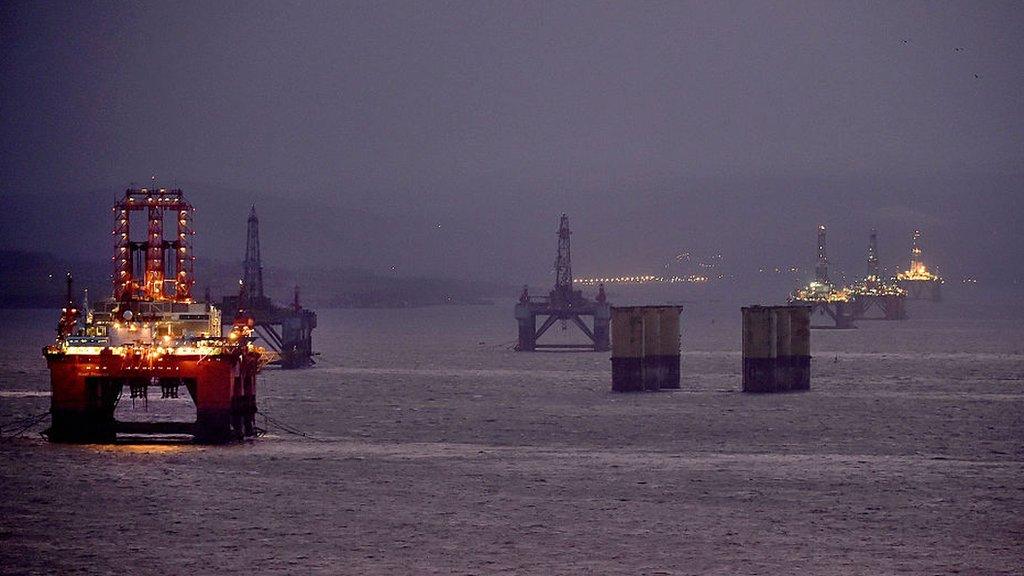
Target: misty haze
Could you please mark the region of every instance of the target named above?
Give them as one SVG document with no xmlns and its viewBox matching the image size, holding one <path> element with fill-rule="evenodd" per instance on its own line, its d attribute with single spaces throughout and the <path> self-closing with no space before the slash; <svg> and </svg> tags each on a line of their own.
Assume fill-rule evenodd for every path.
<svg viewBox="0 0 1024 576">
<path fill-rule="evenodd" d="M 1011 2 L 845 4 L 829 2 L 12 2 L 0 10 L 0 573 L 533 574 L 1015 574 L 1024 572 L 1024 225 L 1024 6 Z"/>
</svg>

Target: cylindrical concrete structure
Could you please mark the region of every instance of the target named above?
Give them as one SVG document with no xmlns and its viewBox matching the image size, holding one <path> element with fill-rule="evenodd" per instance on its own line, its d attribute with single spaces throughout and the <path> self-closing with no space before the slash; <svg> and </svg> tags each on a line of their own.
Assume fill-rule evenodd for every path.
<svg viewBox="0 0 1024 576">
<path fill-rule="evenodd" d="M 778 306 L 772 308 L 775 327 L 775 332 L 774 391 L 783 391 L 792 389 L 793 373 L 791 318 L 791 309 L 787 306 Z"/>
<path fill-rule="evenodd" d="M 643 306 L 639 307 L 612 307 L 612 343 L 613 391 L 632 391 L 668 389 L 678 389 L 680 385 L 680 354 L 679 317 L 681 306 Z"/>
<path fill-rule="evenodd" d="M 642 386 L 644 390 L 656 391 L 660 389 L 660 383 L 664 377 L 664 368 L 658 353 L 660 349 L 660 309 L 653 307 L 642 307 L 640 311 L 643 328 L 642 353 Z"/>
<path fill-rule="evenodd" d="M 643 391 L 643 370 L 644 328 L 642 309 L 633 307 L 613 307 L 612 312 L 612 359 L 612 390 L 619 392 Z"/>
<path fill-rule="evenodd" d="M 810 342 L 811 306 L 788 306 L 790 318 L 791 346 L 790 344 L 792 384 L 791 388 L 795 390 L 810 390 Z"/>
<path fill-rule="evenodd" d="M 743 369 L 742 388 L 744 392 L 775 392 L 775 315 L 771 307 L 752 306 L 742 308 L 742 355 Z"/>
<path fill-rule="evenodd" d="M 676 306 L 666 306 L 658 308 L 659 326 L 659 339 L 655 352 L 656 356 L 654 359 L 659 366 L 661 375 L 659 383 L 660 388 L 667 389 L 677 389 L 681 388 L 680 377 L 680 308 Z"/>
<path fill-rule="evenodd" d="M 802 305 L 765 307 L 761 306 L 746 307 L 742 309 L 743 325 L 743 392 L 774 392 L 810 389 L 810 329 L 811 307 Z"/>
</svg>

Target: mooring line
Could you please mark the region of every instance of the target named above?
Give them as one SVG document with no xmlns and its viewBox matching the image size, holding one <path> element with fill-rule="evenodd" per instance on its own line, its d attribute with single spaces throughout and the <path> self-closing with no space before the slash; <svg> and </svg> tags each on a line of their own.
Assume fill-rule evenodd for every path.
<svg viewBox="0 0 1024 576">
<path fill-rule="evenodd" d="M 257 410 L 257 412 L 262 415 L 265 421 L 288 433 L 314 441 L 321 442 L 331 442 L 331 440 L 317 437 L 304 432 L 293 426 L 288 425 L 273 418 L 265 412 Z"/>
<path fill-rule="evenodd" d="M 46 417 L 50 416 L 50 411 L 48 410 L 42 413 L 17 420 L 4 426 L 0 427 L 0 439 L 9 440 L 17 437 L 38 424 L 43 421 Z M 19 427 L 16 431 L 9 434 L 4 434 L 3 429 L 12 427 Z"/>
</svg>

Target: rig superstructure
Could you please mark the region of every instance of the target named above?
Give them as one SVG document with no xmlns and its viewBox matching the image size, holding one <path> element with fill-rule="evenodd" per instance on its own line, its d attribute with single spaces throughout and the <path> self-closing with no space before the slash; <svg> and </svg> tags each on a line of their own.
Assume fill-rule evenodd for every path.
<svg viewBox="0 0 1024 576">
<path fill-rule="evenodd" d="M 815 267 L 815 279 L 804 286 L 795 290 L 788 299 L 789 303 L 811 306 L 812 319 L 816 312 L 820 316 L 826 316 L 833 322 L 835 328 L 854 328 L 851 302 L 853 297 L 849 290 L 845 288 L 836 288 L 830 280 L 828 260 L 826 246 L 826 229 L 824 225 L 819 225 L 817 231 L 817 261 Z"/>
<path fill-rule="evenodd" d="M 75 304 L 69 272 L 67 300 L 58 323 L 56 341 L 42 350 L 51 373 L 51 426 L 45 434 L 53 442 L 112 442 L 121 433 L 191 434 L 196 441 L 214 443 L 255 435 L 256 376 L 266 361 L 266 351 L 252 343 L 252 320 L 243 311 L 235 316 L 229 332 L 223 334 L 220 311 L 208 302 L 196 302 L 192 296 L 194 258 L 191 245 L 193 208 L 180 189 L 141 189 L 130 189 L 115 203 L 113 296 L 81 311 Z M 160 387 L 162 397 L 175 399 L 183 386 L 197 407 L 195 422 L 118 422 L 113 414 L 126 387 L 132 398 L 148 398 L 150 388 Z M 147 223 L 145 240 L 132 239 L 132 214 L 144 214 Z M 164 221 L 172 216 L 177 224 L 173 240 L 164 238 Z"/>
<path fill-rule="evenodd" d="M 555 265 L 555 284 L 547 298 L 533 299 L 529 294 L 528 287 L 524 286 L 514 312 L 518 323 L 518 340 L 516 351 L 533 351 L 539 348 L 590 348 L 596 351 L 606 351 L 610 349 L 609 328 L 611 316 L 611 307 L 606 298 L 603 284 L 599 284 L 596 298 L 591 300 L 583 296 L 582 291 L 574 289 L 571 263 L 570 240 L 571 233 L 567 215 L 562 213 L 558 233 L 558 248 Z M 570 320 L 587 336 L 592 344 L 537 344 L 538 339 L 559 320 L 565 327 Z M 583 315 L 592 317 L 592 329 L 582 320 Z M 538 316 L 547 316 L 539 329 L 535 325 Z"/>
<path fill-rule="evenodd" d="M 941 286 L 944 280 L 936 274 L 929 270 L 923 260 L 921 244 L 921 230 L 914 230 L 911 253 L 910 266 L 908 270 L 900 272 L 897 277 L 900 286 L 906 290 L 910 299 L 928 299 L 936 302 L 941 301 Z"/>
<path fill-rule="evenodd" d="M 900 286 L 895 279 L 883 277 L 878 256 L 877 243 L 877 230 L 872 228 L 869 238 L 867 262 L 867 275 L 847 288 L 848 292 L 853 295 L 853 316 L 858 319 L 868 318 L 872 310 L 876 310 L 882 314 L 882 319 L 889 320 L 906 320 L 906 311 L 905 300 L 908 292 Z"/>
<path fill-rule="evenodd" d="M 310 367 L 315 364 L 312 340 L 312 333 L 317 324 L 316 312 L 303 307 L 300 302 L 298 285 L 294 289 L 291 306 L 281 306 L 274 303 L 264 292 L 259 233 L 259 219 L 253 204 L 247 222 L 247 238 L 241 290 L 238 296 L 227 296 L 222 301 L 222 309 L 227 310 L 243 310 L 253 321 L 254 331 L 274 354 L 269 363 L 286 369 Z"/>
</svg>

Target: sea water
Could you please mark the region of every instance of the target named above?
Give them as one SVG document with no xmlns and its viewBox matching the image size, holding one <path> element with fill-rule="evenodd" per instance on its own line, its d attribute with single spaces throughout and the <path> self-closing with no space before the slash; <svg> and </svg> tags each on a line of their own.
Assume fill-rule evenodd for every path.
<svg viewBox="0 0 1024 576">
<path fill-rule="evenodd" d="M 160 574 L 258 573 L 265 574 L 696 573 L 1020 573 L 1024 568 L 1020 546 L 1024 525 L 1024 309 L 1019 303 L 950 298 L 946 303 L 912 302 L 905 322 L 860 321 L 856 330 L 814 330 L 811 392 L 776 395 L 741 394 L 740 302 L 686 302 L 682 318 L 682 390 L 628 395 L 611 393 L 609 353 L 515 353 L 512 303 L 387 310 L 318 310 L 317 366 L 304 371 L 265 370 L 259 378 L 259 424 L 268 432 L 254 441 L 224 446 L 135 442 L 112 445 L 49 445 L 36 434 L 0 441 L 0 572 L 7 574 L 103 573 Z M 57 311 L 0 310 L 0 424 L 48 408 L 48 375 L 40 348 L 53 339 Z M 155 395 L 145 403 L 122 397 L 118 418 L 195 417 L 188 397 L 162 400 Z M 546 338 L 565 343 L 583 336 L 557 323 Z"/>
</svg>

